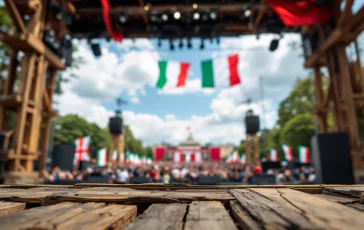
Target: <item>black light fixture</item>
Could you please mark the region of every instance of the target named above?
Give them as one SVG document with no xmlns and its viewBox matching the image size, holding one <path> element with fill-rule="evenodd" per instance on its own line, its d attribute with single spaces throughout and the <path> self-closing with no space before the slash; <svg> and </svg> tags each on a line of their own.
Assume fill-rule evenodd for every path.
<svg viewBox="0 0 364 230">
<path fill-rule="evenodd" d="M 194 12 L 193 15 L 193 19 L 197 21 L 198 20 L 200 19 L 200 14 L 198 12 Z"/>
<path fill-rule="evenodd" d="M 201 17 L 203 21 L 207 21 L 209 19 L 209 15 L 207 13 L 203 13 Z"/>
<path fill-rule="evenodd" d="M 179 20 L 181 17 L 181 13 L 177 11 L 175 12 L 174 12 L 173 16 L 175 20 Z"/>
<path fill-rule="evenodd" d="M 95 42 L 91 42 L 91 47 L 93 54 L 97 57 L 101 56 L 101 51 L 100 46 L 99 44 Z"/>
<path fill-rule="evenodd" d="M 273 39 L 270 44 L 269 50 L 272 52 L 274 52 L 278 47 L 279 43 L 279 39 Z"/>
<path fill-rule="evenodd" d="M 66 66 L 68 67 L 72 66 L 72 37 L 68 34 L 67 34 L 63 36 L 61 41 L 62 47 L 62 52 L 61 56 L 64 58 Z"/>
<path fill-rule="evenodd" d="M 168 15 L 166 14 L 162 14 L 161 19 L 166 22 L 167 20 L 168 22 Z"/>
<path fill-rule="evenodd" d="M 205 47 L 204 44 L 204 40 L 202 38 L 201 41 L 200 48 L 202 51 Z"/>
<path fill-rule="evenodd" d="M 179 46 L 180 49 L 184 48 L 183 47 L 183 41 L 184 40 L 180 39 Z"/>
<path fill-rule="evenodd" d="M 209 14 L 211 20 L 216 20 L 217 18 L 217 12 L 215 11 L 211 11 Z"/>
<path fill-rule="evenodd" d="M 153 22 L 157 22 L 158 20 L 158 19 L 157 15 L 153 14 L 151 14 L 150 17 L 150 21 Z"/>
<path fill-rule="evenodd" d="M 218 36 L 216 39 L 217 44 L 220 44 L 220 38 Z"/>
<path fill-rule="evenodd" d="M 174 48 L 173 41 L 171 39 L 170 42 L 170 50 L 172 50 L 173 52 Z"/>
<path fill-rule="evenodd" d="M 191 49 L 192 47 L 191 40 L 189 39 L 187 39 L 187 45 L 188 49 Z"/>
<path fill-rule="evenodd" d="M 158 47 L 161 47 L 162 46 L 161 39 L 159 39 L 158 42 Z"/>
</svg>

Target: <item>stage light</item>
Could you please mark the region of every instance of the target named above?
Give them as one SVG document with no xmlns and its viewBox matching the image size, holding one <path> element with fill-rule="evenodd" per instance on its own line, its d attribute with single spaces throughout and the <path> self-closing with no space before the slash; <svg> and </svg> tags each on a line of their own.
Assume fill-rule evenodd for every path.
<svg viewBox="0 0 364 230">
<path fill-rule="evenodd" d="M 167 14 L 163 14 L 161 17 L 163 21 L 167 21 L 168 19 L 168 15 Z"/>
<path fill-rule="evenodd" d="M 195 3 L 192 5 L 193 9 L 197 9 L 198 8 L 198 4 Z"/>
<path fill-rule="evenodd" d="M 274 52 L 278 47 L 279 43 L 279 39 L 273 39 L 270 44 L 269 50 L 272 52 Z"/>
<path fill-rule="evenodd" d="M 121 14 L 119 18 L 119 22 L 123 24 L 125 24 L 127 20 L 127 16 L 125 14 Z"/>
<path fill-rule="evenodd" d="M 161 39 L 159 39 L 158 42 L 158 47 L 161 47 L 162 46 Z"/>
<path fill-rule="evenodd" d="M 211 12 L 210 13 L 210 17 L 212 20 L 216 20 L 217 18 L 217 13 L 213 11 Z"/>
<path fill-rule="evenodd" d="M 189 38 L 187 41 L 187 46 L 190 50 L 192 47 L 191 40 Z"/>
<path fill-rule="evenodd" d="M 144 8 L 145 11 L 149 11 L 149 6 L 147 5 L 145 5 Z"/>
<path fill-rule="evenodd" d="M 151 14 L 150 19 L 152 22 L 156 22 L 158 20 L 156 15 L 152 15 Z"/>
<path fill-rule="evenodd" d="M 180 49 L 184 48 L 183 47 L 183 41 L 184 40 L 180 39 L 179 46 Z"/>
<path fill-rule="evenodd" d="M 170 42 L 170 50 L 172 50 L 173 52 L 174 48 L 173 41 L 171 39 Z"/>
<path fill-rule="evenodd" d="M 93 53 L 96 57 L 101 56 L 101 52 L 100 45 L 97 43 L 91 43 L 91 48 Z"/>
<path fill-rule="evenodd" d="M 202 51 L 205 47 L 204 44 L 204 40 L 202 39 L 201 38 L 201 43 L 200 48 Z"/>
<path fill-rule="evenodd" d="M 202 14 L 202 19 L 203 21 L 207 21 L 208 19 L 208 15 L 209 14 L 206 13 Z"/>
<path fill-rule="evenodd" d="M 218 36 L 216 39 L 217 44 L 220 44 L 220 40 Z"/>
<path fill-rule="evenodd" d="M 195 20 L 199 20 L 200 18 L 200 14 L 197 12 L 196 11 L 193 15 L 193 19 Z"/>
<path fill-rule="evenodd" d="M 178 20 L 181 18 L 181 13 L 177 11 L 177 12 L 174 13 L 174 17 L 177 21 Z"/>
<path fill-rule="evenodd" d="M 251 10 L 250 9 L 246 9 L 244 13 L 245 18 L 246 17 L 249 17 L 251 14 Z"/>
</svg>

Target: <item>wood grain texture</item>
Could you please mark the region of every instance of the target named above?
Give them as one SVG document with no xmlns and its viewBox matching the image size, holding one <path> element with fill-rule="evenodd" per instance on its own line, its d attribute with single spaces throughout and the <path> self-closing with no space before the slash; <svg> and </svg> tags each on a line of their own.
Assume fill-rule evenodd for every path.
<svg viewBox="0 0 364 230">
<path fill-rule="evenodd" d="M 197 193 L 193 192 L 155 191 L 126 190 L 119 191 L 106 189 L 108 190 L 98 191 L 80 190 L 67 193 L 52 195 L 45 198 L 43 204 L 45 205 L 54 204 L 62 202 L 83 202 L 81 203 L 90 202 L 119 203 L 127 204 L 136 203 L 179 203 L 196 201 L 201 200 L 201 201 L 208 200 L 228 201 L 235 199 L 228 193 L 215 193 L 203 192 Z"/>
<path fill-rule="evenodd" d="M 354 204 L 347 204 L 347 206 L 363 212 L 364 212 L 364 204 L 356 203 Z"/>
<path fill-rule="evenodd" d="M 360 198 L 361 196 L 364 192 L 364 186 L 360 185 L 362 186 L 358 186 L 334 187 L 326 187 L 323 189 L 323 193 L 325 194 L 336 195 L 346 195 Z"/>
<path fill-rule="evenodd" d="M 335 196 L 324 194 L 311 194 L 314 196 L 323 199 L 338 203 L 345 204 L 349 204 L 357 202 L 361 201 L 359 200 L 361 199 L 350 197 L 339 196 Z"/>
<path fill-rule="evenodd" d="M 41 207 L 28 209 L 24 211 L 15 213 L 7 216 L 0 217 L 1 229 L 4 230 L 10 230 L 23 229 L 27 226 L 31 226 L 34 223 L 38 221 L 42 221 L 43 217 L 46 215 L 49 217 L 58 215 L 62 213 L 66 212 L 79 205 L 74 203 L 63 203 L 61 204 Z"/>
<path fill-rule="evenodd" d="M 277 189 L 275 190 L 255 189 L 255 191 L 267 197 L 271 200 L 275 202 L 290 208 L 295 211 L 299 210 L 301 215 L 313 223 L 324 229 L 363 229 L 364 223 L 364 213 L 348 207 L 344 205 L 322 199 L 305 193 L 290 189 Z"/>
<path fill-rule="evenodd" d="M 231 190 L 231 192 L 237 199 L 240 204 L 256 219 L 260 221 L 265 229 L 285 229 L 289 228 L 304 229 L 320 229 L 315 225 L 308 221 L 299 213 L 290 209 L 286 206 L 284 206 L 265 197 L 259 194 L 254 191 L 246 190 Z M 272 189 L 263 189 L 266 190 L 274 190 Z"/>
<path fill-rule="evenodd" d="M 57 226 L 57 230 L 68 230 L 75 229 L 73 230 L 83 229 L 87 230 L 91 229 L 95 230 L 102 229 L 122 229 L 133 220 L 134 220 L 137 214 L 137 207 L 131 205 L 129 206 L 112 204 L 103 208 L 98 208 L 81 214 Z"/>
<path fill-rule="evenodd" d="M 172 229 L 181 230 L 183 226 L 183 220 L 185 216 L 187 209 L 187 204 L 180 204 L 177 203 L 173 204 L 152 204 L 148 209 L 126 228 L 126 230 L 146 229 L 151 230 L 163 230 Z"/>
<path fill-rule="evenodd" d="M 0 200 L 0 216 L 5 216 L 10 214 L 13 213 L 17 212 L 22 211 L 25 209 L 26 205 L 25 203 L 13 202 L 1 202 Z"/>
<path fill-rule="evenodd" d="M 263 229 L 258 222 L 253 219 L 246 210 L 244 210 L 240 204 L 236 201 L 230 201 L 230 210 L 232 215 L 234 219 L 239 225 L 241 229 L 253 230 L 258 229 Z"/>
<path fill-rule="evenodd" d="M 185 226 L 184 230 L 190 230 L 194 229 L 203 230 L 213 230 L 217 229 L 232 230 L 238 229 L 237 228 L 233 221 L 224 207 L 221 202 L 215 201 L 195 201 L 190 204 L 186 220 Z"/>
</svg>

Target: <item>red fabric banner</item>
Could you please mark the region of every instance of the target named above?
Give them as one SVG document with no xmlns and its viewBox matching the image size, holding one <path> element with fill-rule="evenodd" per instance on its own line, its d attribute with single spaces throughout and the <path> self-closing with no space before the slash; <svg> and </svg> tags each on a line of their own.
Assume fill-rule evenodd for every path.
<svg viewBox="0 0 364 230">
<path fill-rule="evenodd" d="M 218 147 L 213 147 L 211 148 L 210 149 L 210 160 L 213 161 L 220 161 L 220 148 Z"/>
<path fill-rule="evenodd" d="M 165 148 L 161 147 L 156 147 L 155 150 L 155 154 L 154 159 L 155 161 L 159 161 L 163 159 L 164 158 Z"/>
<path fill-rule="evenodd" d="M 109 4 L 108 0 L 100 0 L 101 2 L 103 13 L 103 17 L 106 28 L 110 35 L 113 40 L 120 42 L 122 41 L 124 36 L 122 32 L 120 31 L 114 31 L 112 27 L 112 24 L 109 11 Z"/>
<path fill-rule="evenodd" d="M 326 22 L 330 19 L 332 15 L 332 11 L 326 6 L 319 6 L 315 5 L 314 0 L 299 0 L 295 1 L 291 0 L 267 0 L 267 2 L 274 10 L 279 16 L 283 22 L 287 26 L 295 26 L 310 25 L 318 23 L 322 23 Z"/>
</svg>

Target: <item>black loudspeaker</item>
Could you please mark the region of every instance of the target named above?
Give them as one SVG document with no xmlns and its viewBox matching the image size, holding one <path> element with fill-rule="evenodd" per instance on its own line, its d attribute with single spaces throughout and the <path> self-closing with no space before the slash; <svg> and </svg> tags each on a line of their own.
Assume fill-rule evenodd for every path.
<svg viewBox="0 0 364 230">
<path fill-rule="evenodd" d="M 246 133 L 249 134 L 255 134 L 259 131 L 260 127 L 260 125 L 259 116 L 251 115 L 252 116 L 247 116 L 245 117 L 245 121 Z"/>
<path fill-rule="evenodd" d="M 123 121 L 121 117 L 113 117 L 109 119 L 109 132 L 112 134 L 121 134 L 122 132 Z"/>
<path fill-rule="evenodd" d="M 305 59 L 307 59 L 314 54 L 317 50 L 318 49 L 319 33 L 318 29 L 317 29 L 312 32 L 314 33 L 306 34 L 302 34 L 302 39 L 304 54 Z"/>
<path fill-rule="evenodd" d="M 52 154 L 52 168 L 58 166 L 63 170 L 65 170 L 72 171 L 73 167 L 74 153 L 75 149 L 75 145 L 71 144 L 59 144 L 54 146 Z"/>
<path fill-rule="evenodd" d="M 80 171 L 87 170 L 89 164 L 88 161 L 80 161 L 79 168 Z"/>
<path fill-rule="evenodd" d="M 349 137 L 347 133 L 329 133 L 325 134 L 319 134 L 312 137 L 311 142 L 313 165 L 316 171 L 316 183 L 329 184 L 353 184 L 354 182 L 352 163 L 349 140 Z"/>
<path fill-rule="evenodd" d="M 274 175 L 255 175 L 252 179 L 252 184 L 256 184 L 260 185 L 267 184 L 276 184 L 276 180 Z"/>
<path fill-rule="evenodd" d="M 96 43 L 91 43 L 91 48 L 93 52 L 93 54 L 97 57 L 101 56 L 101 52 L 100 45 Z"/>
</svg>

